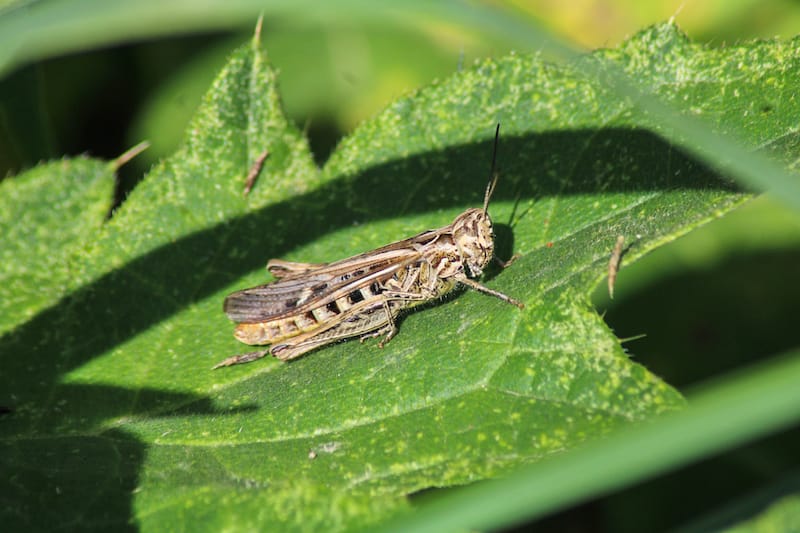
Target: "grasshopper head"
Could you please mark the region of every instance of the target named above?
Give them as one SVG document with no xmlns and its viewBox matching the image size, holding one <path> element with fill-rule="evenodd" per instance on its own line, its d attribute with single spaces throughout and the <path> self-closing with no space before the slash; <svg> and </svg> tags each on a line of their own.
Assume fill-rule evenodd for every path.
<svg viewBox="0 0 800 533">
<path fill-rule="evenodd" d="M 473 208 L 466 211 L 457 217 L 453 223 L 453 238 L 460 255 L 472 277 L 480 276 L 484 268 L 492 258 L 494 245 L 494 238 L 491 219 L 485 209 Z"/>
<path fill-rule="evenodd" d="M 498 175 L 495 171 L 500 124 L 497 124 L 495 135 L 490 179 L 485 192 L 483 205 L 482 209 L 478 208 L 469 209 L 457 217 L 453 223 L 453 238 L 461 258 L 466 266 L 469 275 L 476 277 L 481 275 L 484 267 L 492 260 L 494 245 L 494 237 L 491 218 L 488 213 L 489 203 L 498 179 Z"/>
</svg>

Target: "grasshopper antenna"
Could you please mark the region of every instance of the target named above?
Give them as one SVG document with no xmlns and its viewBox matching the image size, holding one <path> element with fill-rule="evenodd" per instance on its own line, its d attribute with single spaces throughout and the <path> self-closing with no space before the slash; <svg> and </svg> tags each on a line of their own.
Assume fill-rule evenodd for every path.
<svg viewBox="0 0 800 533">
<path fill-rule="evenodd" d="M 496 170 L 496 159 L 499 141 L 499 135 L 500 123 L 498 123 L 496 129 L 494 143 L 490 176 L 490 181 L 486 189 L 483 208 L 484 213 L 487 213 L 489 202 L 495 188 L 499 176 Z"/>
</svg>

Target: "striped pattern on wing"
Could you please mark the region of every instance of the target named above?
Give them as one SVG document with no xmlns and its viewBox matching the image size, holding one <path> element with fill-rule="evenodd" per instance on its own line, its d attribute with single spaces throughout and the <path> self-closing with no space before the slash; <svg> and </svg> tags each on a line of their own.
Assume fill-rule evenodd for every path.
<svg viewBox="0 0 800 533">
<path fill-rule="evenodd" d="M 277 281 L 267 284 L 235 292 L 228 296 L 224 303 L 224 311 L 231 320 L 241 323 L 253 323 L 273 320 L 306 312 L 334 301 L 364 286 L 385 281 L 402 268 L 420 259 L 422 245 L 434 241 L 441 233 L 439 229 L 424 232 L 412 238 L 396 242 L 370 252 L 327 264 L 319 265 L 278 261 L 275 266 Z"/>
</svg>

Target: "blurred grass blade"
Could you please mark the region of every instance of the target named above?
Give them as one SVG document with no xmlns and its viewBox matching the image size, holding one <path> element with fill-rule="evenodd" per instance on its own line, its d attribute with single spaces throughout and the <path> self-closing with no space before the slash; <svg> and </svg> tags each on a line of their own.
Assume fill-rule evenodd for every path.
<svg viewBox="0 0 800 533">
<path fill-rule="evenodd" d="M 165 2 L 147 1 L 110 3 L 99 0 L 74 0 L 70 2 L 43 2 L 0 11 L 0 75 L 22 64 L 57 55 L 142 38 L 204 30 L 225 29 L 252 22 L 260 12 L 269 20 L 278 17 L 321 20 L 381 20 L 414 25 L 420 20 L 437 20 L 472 28 L 486 34 L 500 36 L 524 50 L 541 52 L 567 60 L 576 59 L 578 51 L 523 16 L 493 7 L 453 0 L 437 2 L 406 2 L 401 9 L 393 3 L 362 0 L 345 0 L 332 4 L 304 1 L 273 0 L 269 2 L 246 0 L 207 3 L 204 10 L 189 1 Z M 612 73 L 606 65 L 586 63 L 584 73 L 589 77 L 603 76 L 615 92 L 632 99 L 636 105 L 650 114 L 666 138 L 680 145 L 716 169 L 735 178 L 750 188 L 773 191 L 776 197 L 800 210 L 800 182 L 776 163 L 764 156 L 745 150 L 737 139 L 715 133 L 707 122 L 680 112 L 638 86 L 620 70 Z"/>
<path fill-rule="evenodd" d="M 548 34 L 531 26 L 527 19 L 500 9 L 456 0 L 446 0 L 431 4 L 424 2 L 406 2 L 400 7 L 394 2 L 362 0 L 344 0 L 334 3 L 311 0 L 236 0 L 227 2 L 213 1 L 205 2 L 201 10 L 195 2 L 184 0 L 165 2 L 146 0 L 135 2 L 92 0 L 20 3 L 19 7 L 8 7 L 0 12 L 0 75 L 24 64 L 54 56 L 152 37 L 253 26 L 260 13 L 268 22 L 277 18 L 298 20 L 306 23 L 323 20 L 349 23 L 378 20 L 418 26 L 420 20 L 445 21 L 449 24 L 464 24 L 468 27 L 484 27 L 484 31 L 506 36 L 523 48 L 538 48 L 546 45 Z"/>
<path fill-rule="evenodd" d="M 557 457 L 522 469 L 505 479 L 472 485 L 421 505 L 417 512 L 387 525 L 381 531 L 443 532 L 464 529 L 495 529 L 540 516 L 592 496 L 613 490 L 712 454 L 717 453 L 778 430 L 796 422 L 800 417 L 800 351 L 794 351 L 761 367 L 742 372 L 705 387 L 690 397 L 690 407 L 684 411 L 664 416 L 654 423 L 620 431 L 609 438 Z"/>
</svg>

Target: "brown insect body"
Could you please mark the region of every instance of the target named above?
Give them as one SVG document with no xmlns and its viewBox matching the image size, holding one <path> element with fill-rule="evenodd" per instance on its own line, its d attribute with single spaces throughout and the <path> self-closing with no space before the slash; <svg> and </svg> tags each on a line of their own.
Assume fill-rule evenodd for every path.
<svg viewBox="0 0 800 533">
<path fill-rule="evenodd" d="M 235 356 L 222 361 L 217 367 L 253 361 L 269 353 L 282 360 L 294 359 L 318 347 L 346 338 L 358 336 L 362 339 L 385 334 L 381 347 L 396 334 L 395 320 L 401 311 L 443 296 L 460 283 L 523 308 L 523 304 L 503 294 L 485 287 L 470 278 L 480 276 L 493 257 L 494 241 L 488 204 L 498 177 L 494 176 L 486 190 L 483 208 L 472 208 L 459 215 L 452 223 L 350 258 L 327 264 L 297 263 L 270 259 L 267 268 L 278 280 L 272 283 L 232 293 L 225 299 L 224 310 L 230 319 L 238 323 L 234 335 L 239 341 L 253 345 L 271 345 L 269 349 Z"/>
</svg>

